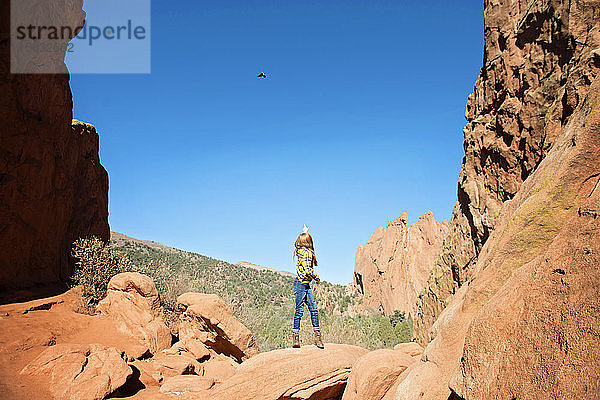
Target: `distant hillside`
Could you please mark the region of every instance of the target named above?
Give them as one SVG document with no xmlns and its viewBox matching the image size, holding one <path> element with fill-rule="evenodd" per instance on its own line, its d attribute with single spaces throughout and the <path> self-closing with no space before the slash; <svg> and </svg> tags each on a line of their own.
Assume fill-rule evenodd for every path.
<svg viewBox="0 0 600 400">
<path fill-rule="evenodd" d="M 168 318 L 176 319 L 176 299 L 179 294 L 190 291 L 217 294 L 231 306 L 234 312 L 253 333 L 263 351 L 288 346 L 294 309 L 293 288 L 294 274 L 263 267 L 247 262 L 232 264 L 206 256 L 169 247 L 153 241 L 135 239 L 113 231 L 111 237 L 111 246 L 114 252 L 130 261 L 134 269 L 152 277 L 159 289 Z M 370 315 L 357 315 L 355 310 L 363 308 L 357 295 L 345 286 L 324 282 L 312 286 L 320 310 L 321 328 L 326 338 L 332 342 L 351 343 L 371 348 L 388 347 L 410 339 L 410 331 L 397 322 L 403 322 L 402 316 L 384 317 L 374 313 Z M 309 324 L 308 309 L 302 323 Z M 311 331 L 307 325 L 303 330 L 306 335 Z"/>
<path fill-rule="evenodd" d="M 259 270 L 266 270 L 274 272 L 293 277 L 295 276 L 293 273 L 286 271 L 277 270 L 272 268 L 261 266 L 253 263 L 242 261 L 236 263 L 236 265 L 244 267 L 251 268 Z"/>
<path fill-rule="evenodd" d="M 217 294 L 234 305 L 243 305 L 251 303 L 260 306 L 268 304 L 275 304 L 279 305 L 290 300 L 288 292 L 293 280 L 292 276 L 266 269 L 251 268 L 246 266 L 236 265 L 199 254 L 168 247 L 153 241 L 135 239 L 113 231 L 111 235 L 111 244 L 116 251 L 126 256 L 138 268 L 147 269 L 156 276 L 157 284 L 163 281 L 175 290 L 175 286 L 181 291 L 195 291 Z"/>
<path fill-rule="evenodd" d="M 118 232 L 111 231 L 111 242 L 115 248 L 126 246 L 127 243 L 135 243 L 144 245 L 156 250 L 163 251 L 169 253 L 178 253 L 176 252 L 186 253 L 185 251 L 170 247 L 151 240 L 144 240 L 133 238 Z M 234 265 L 259 270 L 263 270 L 275 272 L 287 276 L 295 276 L 291 272 L 274 269 L 275 268 L 266 267 L 246 261 L 239 261 Z M 210 257 L 200 256 L 203 257 L 213 260 Z"/>
<path fill-rule="evenodd" d="M 142 244 L 154 249 L 163 251 L 168 252 L 177 252 L 181 250 L 170 247 L 161 244 L 154 241 L 136 239 L 120 233 L 111 231 L 110 241 L 115 247 L 122 246 L 128 243 L 135 243 Z"/>
</svg>

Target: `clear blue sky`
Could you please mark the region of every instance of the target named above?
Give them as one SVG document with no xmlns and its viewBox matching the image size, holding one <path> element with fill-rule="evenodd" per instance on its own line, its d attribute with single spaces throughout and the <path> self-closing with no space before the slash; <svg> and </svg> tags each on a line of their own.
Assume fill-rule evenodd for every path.
<svg viewBox="0 0 600 400">
<path fill-rule="evenodd" d="M 457 180 L 461 165 L 465 103 L 482 66 L 483 22 L 482 1 L 180 1 L 152 1 L 152 73 L 147 75 L 72 75 L 75 118 L 94 124 L 100 133 L 101 160 L 110 175 L 109 209 L 111 229 L 137 238 L 148 239 L 232 262 L 242 260 L 293 271 L 292 245 L 304 222 L 309 225 L 315 241 L 321 277 L 336 283 L 351 282 L 356 250 L 377 228 L 406 211 L 411 222 L 430 209 L 438 220 L 449 219 L 456 197 Z M 255 78 L 261 70 L 271 77 L 266 81 Z"/>
</svg>

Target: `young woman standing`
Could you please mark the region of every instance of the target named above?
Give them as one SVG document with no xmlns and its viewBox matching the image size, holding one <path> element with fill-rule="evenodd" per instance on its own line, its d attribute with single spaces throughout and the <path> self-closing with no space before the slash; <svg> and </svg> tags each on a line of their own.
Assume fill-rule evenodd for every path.
<svg viewBox="0 0 600 400">
<path fill-rule="evenodd" d="M 294 253 L 297 259 L 297 276 L 293 285 L 295 297 L 295 310 L 292 335 L 293 339 L 292 347 L 296 348 L 300 347 L 300 323 L 303 313 L 305 302 L 309 309 L 314 332 L 314 342 L 317 347 L 324 348 L 319 325 L 318 312 L 313 293 L 310 284 L 311 282 L 320 283 L 320 279 L 313 268 L 318 265 L 315 254 L 313 240 L 305 225 L 302 233 L 296 238 Z"/>
</svg>

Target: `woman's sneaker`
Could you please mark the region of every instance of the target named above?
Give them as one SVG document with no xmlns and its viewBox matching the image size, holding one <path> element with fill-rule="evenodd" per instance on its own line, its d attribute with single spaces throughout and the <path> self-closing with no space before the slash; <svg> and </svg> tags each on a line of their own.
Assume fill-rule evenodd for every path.
<svg viewBox="0 0 600 400">
<path fill-rule="evenodd" d="M 292 336 L 293 342 L 292 347 L 295 348 L 299 348 L 300 346 L 300 337 L 299 333 L 293 333 Z"/>
<path fill-rule="evenodd" d="M 320 331 L 314 331 L 314 340 L 315 344 L 318 348 L 322 349 L 324 348 L 324 344 L 323 344 Z"/>
</svg>

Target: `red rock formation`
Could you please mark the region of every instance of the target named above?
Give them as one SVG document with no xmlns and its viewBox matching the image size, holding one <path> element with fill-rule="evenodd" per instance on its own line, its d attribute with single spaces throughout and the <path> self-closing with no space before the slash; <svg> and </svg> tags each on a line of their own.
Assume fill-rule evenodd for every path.
<svg viewBox="0 0 600 400">
<path fill-rule="evenodd" d="M 131 359 L 139 358 L 144 355 L 157 353 L 171 346 L 172 339 L 170 331 L 164 321 L 158 292 L 152 279 L 142 274 L 133 272 L 125 272 L 113 276 L 108 283 L 106 297 L 98 303 L 96 310 L 102 315 L 113 321 L 121 333 L 130 337 L 127 348 L 123 349 Z"/>
<path fill-rule="evenodd" d="M 554 147 L 531 178 L 524 183 L 512 204 L 506 206 L 500 216 L 499 225 L 503 230 L 493 237 L 496 248 L 488 247 L 475 268 L 472 289 L 456 300 L 458 304 L 483 303 L 471 323 L 465 339 L 459 372 L 451 380 L 451 388 L 464 399 L 489 398 L 512 398 L 511 394 L 521 399 L 558 398 L 598 398 L 600 394 L 600 376 L 588 367 L 600 361 L 600 221 L 600 79 L 596 78 L 594 87 L 557 140 Z M 450 320 L 446 329 L 452 329 Z"/>
<path fill-rule="evenodd" d="M 258 354 L 258 347 L 251 332 L 234 316 L 232 310 L 217 295 L 189 292 L 181 295 L 177 298 L 178 308 L 182 311 L 179 329 L 179 338 L 184 346 L 191 347 L 196 343 L 205 345 L 219 354 L 223 354 L 240 362 Z"/>
<path fill-rule="evenodd" d="M 214 384 L 214 379 L 194 375 L 179 375 L 181 376 L 176 376 L 166 379 L 164 384 L 160 387 L 160 392 L 168 395 L 179 396 L 183 394 L 191 394 L 202 393 L 211 388 Z"/>
<path fill-rule="evenodd" d="M 418 362 L 400 348 L 398 349 L 381 349 L 370 352 L 357 360 L 354 364 L 348 380 L 348 382 L 343 394 L 342 400 L 382 400 L 401 374 L 405 373 L 409 367 Z"/>
<path fill-rule="evenodd" d="M 499 0 L 485 2 L 485 32 L 486 46 L 482 71 L 467 106 L 468 125 L 465 129 L 465 157 L 459 183 L 458 199 L 440 257 L 418 299 L 415 330 L 420 340 L 428 344 L 420 361 L 400 375 L 384 399 L 516 399 L 599 398 L 600 380 L 591 366 L 600 362 L 600 290 L 600 187 L 600 55 L 600 10 L 596 1 L 550 1 Z"/>
<path fill-rule="evenodd" d="M 123 385 L 132 374 L 132 369 L 126 363 L 119 350 L 113 347 L 106 347 L 98 345 L 59 344 L 48 348 L 22 370 L 21 374 L 49 377 L 47 384 L 54 398 L 62 400 L 79 400 L 83 399 L 96 400 L 101 400 Z"/>
<path fill-rule="evenodd" d="M 10 1 L 1 1 L 0 7 L 0 97 L 0 291 L 10 289 L 54 282 L 68 278 L 73 270 L 69 255 L 73 240 L 83 236 L 95 235 L 105 240 L 109 239 L 108 214 L 108 177 L 98 159 L 98 136 L 93 126 L 72 121 L 72 98 L 69 86 L 69 76 L 63 61 L 66 48 L 66 41 L 54 52 L 47 52 L 35 59 L 35 63 L 54 63 L 63 74 L 10 74 Z M 40 2 L 39 18 L 51 18 L 55 25 L 80 26 L 85 14 L 82 10 L 82 1 L 51 0 Z"/>
<path fill-rule="evenodd" d="M 408 227 L 406 213 L 395 220 L 388 222 L 387 227 L 379 227 L 364 246 L 358 248 L 355 261 L 354 284 L 363 296 L 363 304 L 367 307 L 371 307 L 379 310 L 386 314 L 391 314 L 395 309 L 408 313 L 414 313 L 417 297 L 428 277 L 441 251 L 442 239 L 447 229 L 447 223 L 439 224 L 434 218 L 432 212 L 427 212 L 416 222 Z"/>
<path fill-rule="evenodd" d="M 460 288 L 432 327 L 431 334 L 434 338 L 425 349 L 422 363 L 411 371 L 399 384 L 395 395 L 395 399 L 445 399 L 452 394 L 454 399 L 572 399 L 597 398 L 600 393 L 600 378 L 592 366 L 600 360 L 600 175 L 600 77 L 596 77 L 586 97 L 582 100 L 546 157 L 522 185 L 514 198 L 503 205 L 495 229 L 481 251 L 468 284 Z"/>
<path fill-rule="evenodd" d="M 598 5 L 592 1 L 567 2 L 556 0 L 540 1 L 518 0 L 486 1 L 484 10 L 485 24 L 485 42 L 483 66 L 473 92 L 468 99 L 465 116 L 468 122 L 463 131 L 465 155 L 458 185 L 458 200 L 454 208 L 440 263 L 433 271 L 429 281 L 418 302 L 418 314 L 415 320 L 415 333 L 424 344 L 431 339 L 427 332 L 456 288 L 466 282 L 472 274 L 477 256 L 497 224 L 500 210 L 504 202 L 514 197 L 524 180 L 533 173 L 547 154 L 580 104 L 596 74 L 600 59 L 592 53 L 599 47 L 598 16 Z"/>
<path fill-rule="evenodd" d="M 99 303 L 96 315 L 85 315 L 74 312 L 81 299 L 77 288 L 55 297 L 27 302 L 0 306 L 0 397 L 22 400 L 103 398 L 124 384 L 126 379 L 138 392 L 144 384 L 150 389 L 141 394 L 142 398 L 152 398 L 150 393 L 158 392 L 161 385 L 170 382 L 165 391 L 177 390 L 178 385 L 191 380 L 170 378 L 190 374 L 203 378 L 194 380 L 194 389 L 206 390 L 227 380 L 235 374 L 239 358 L 246 360 L 257 352 L 252 335 L 231 313 L 216 296 L 188 293 L 180 296 L 180 306 L 185 305 L 186 315 L 181 318 L 181 339 L 170 348 L 172 337 L 162 318 L 163 312 L 154 283 L 146 276 L 136 273 L 123 273 L 113 276 L 108 285 L 107 296 Z"/>
<path fill-rule="evenodd" d="M 249 399 L 299 399 L 326 400 L 340 398 L 343 392 L 353 364 L 369 351 L 355 346 L 335 344 L 326 344 L 324 351 L 314 346 L 304 346 L 299 349 L 282 349 L 259 354 L 244 362 L 237 369 L 235 375 L 209 391 L 204 398 L 214 400 Z"/>
<path fill-rule="evenodd" d="M 78 314 L 73 311 L 79 300 L 76 289 L 52 298 L 23 303 L 0 306 L 0 397 L 22 400 L 103 398 L 114 391 L 114 397 L 146 399 L 161 399 L 173 394 L 186 399 L 341 399 L 352 365 L 369 351 L 355 346 L 327 343 L 324 350 L 311 345 L 296 349 L 286 349 L 263 353 L 248 358 L 248 354 L 256 354 L 256 348 L 246 336 L 247 329 L 232 317 L 213 296 L 190 292 L 180 296 L 179 303 L 188 315 L 182 318 L 181 324 L 186 325 L 179 342 L 147 359 L 135 360 L 125 356 L 127 346 L 136 345 L 154 329 L 156 317 L 146 317 L 150 310 L 161 312 L 153 284 L 140 274 L 118 274 L 111 281 L 108 295 L 103 302 L 104 312 L 93 315 Z M 377 393 L 384 393 L 408 364 L 416 364 L 421 349 L 416 344 L 406 344 L 365 359 L 363 364 L 369 371 L 356 371 L 358 385 L 368 374 L 378 383 Z M 387 375 L 380 380 L 375 376 L 381 362 L 391 355 L 398 355 L 402 359 L 392 367 L 383 368 Z M 130 315 L 133 325 L 125 324 L 125 335 L 120 318 Z M 234 361 L 241 352 L 245 361 L 239 364 Z M 371 394 L 355 386 L 359 396 Z M 225 353 L 224 349 L 235 348 L 233 353 Z M 105 315 L 107 309 L 120 312 Z M 188 322 L 191 313 L 195 318 Z M 226 347 L 222 341 L 230 341 Z"/>
</svg>

